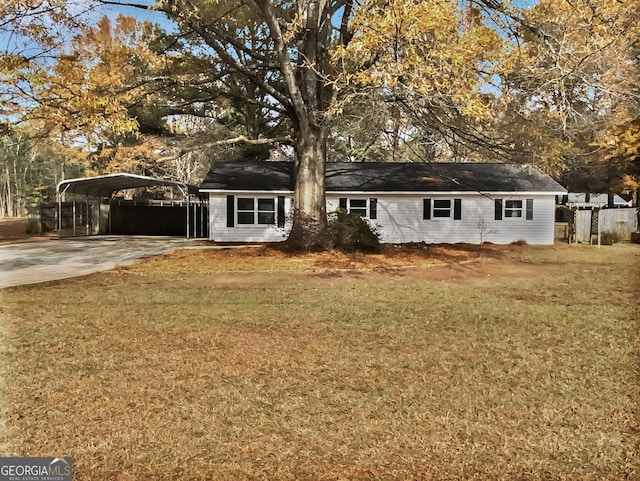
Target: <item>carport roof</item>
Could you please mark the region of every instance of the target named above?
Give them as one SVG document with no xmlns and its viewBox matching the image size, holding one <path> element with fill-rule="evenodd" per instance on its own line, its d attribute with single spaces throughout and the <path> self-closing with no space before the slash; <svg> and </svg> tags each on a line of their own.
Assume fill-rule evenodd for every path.
<svg viewBox="0 0 640 481">
<path fill-rule="evenodd" d="M 79 194 L 101 197 L 105 197 L 109 196 L 115 192 L 122 190 L 146 187 L 160 186 L 167 187 L 178 187 L 184 193 L 197 194 L 199 189 L 195 186 L 180 182 L 133 174 L 125 173 L 118 173 L 91 177 L 70 179 L 65 180 L 60 182 L 57 187 L 58 194 L 66 193 Z"/>
</svg>

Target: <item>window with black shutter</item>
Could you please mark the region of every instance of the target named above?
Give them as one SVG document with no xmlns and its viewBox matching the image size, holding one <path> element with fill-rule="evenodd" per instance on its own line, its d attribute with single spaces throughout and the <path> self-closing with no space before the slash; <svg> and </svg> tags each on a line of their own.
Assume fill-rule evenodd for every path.
<svg viewBox="0 0 640 481">
<path fill-rule="evenodd" d="M 533 220 L 533 199 L 495 199 L 495 220 L 512 219 L 518 220 L 519 219 Z"/>
<path fill-rule="evenodd" d="M 377 219 L 377 198 L 339 198 L 339 208 L 348 212 L 348 213 L 370 218 L 371 219 Z"/>
<path fill-rule="evenodd" d="M 460 220 L 462 217 L 462 199 L 433 199 L 427 198 L 423 200 L 423 220 L 438 219 L 449 219 Z"/>
<path fill-rule="evenodd" d="M 274 198 L 235 197 L 231 195 L 227 197 L 227 227 L 234 227 L 234 225 L 275 225 L 277 220 L 278 226 L 282 221 L 282 227 L 284 227 L 284 197 Z"/>
</svg>

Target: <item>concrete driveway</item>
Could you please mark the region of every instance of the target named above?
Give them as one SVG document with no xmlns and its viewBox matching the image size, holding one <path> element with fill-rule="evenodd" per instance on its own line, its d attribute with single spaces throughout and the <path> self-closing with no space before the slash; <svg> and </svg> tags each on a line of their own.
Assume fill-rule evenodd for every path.
<svg viewBox="0 0 640 481">
<path fill-rule="evenodd" d="M 190 240 L 185 238 L 137 236 L 96 236 L 91 237 L 55 239 L 44 241 L 23 243 L 0 246 L 0 288 L 50 281 L 85 275 L 133 263 L 144 258 L 172 252 L 178 249 L 195 246 L 200 240 Z"/>
</svg>

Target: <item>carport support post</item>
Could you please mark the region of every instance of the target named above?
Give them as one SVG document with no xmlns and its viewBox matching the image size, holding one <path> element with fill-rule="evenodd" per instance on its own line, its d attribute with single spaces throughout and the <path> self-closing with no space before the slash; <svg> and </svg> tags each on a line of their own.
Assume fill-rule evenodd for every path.
<svg viewBox="0 0 640 481">
<path fill-rule="evenodd" d="M 597 215 L 597 230 L 598 244 L 598 248 L 602 247 L 601 246 L 601 235 L 600 216 L 600 208 L 598 208 L 596 209 Z"/>
<path fill-rule="evenodd" d="M 65 186 L 64 190 L 60 193 L 60 184 L 58 184 L 56 189 L 57 193 L 58 203 L 58 235 L 60 235 L 62 230 L 62 197 L 66 192 L 69 187 L 69 184 Z"/>
<path fill-rule="evenodd" d="M 94 226 L 94 230 L 98 236 L 100 234 L 101 222 L 101 198 L 99 194 L 98 194 L 96 198 L 97 210 L 97 230 Z"/>
<path fill-rule="evenodd" d="M 89 203 L 88 194 L 85 194 L 85 216 L 86 232 L 87 237 L 89 234 Z"/>
<path fill-rule="evenodd" d="M 200 206 L 200 237 L 204 239 L 204 204 L 202 198 L 199 198 Z"/>
<path fill-rule="evenodd" d="M 73 195 L 72 212 L 72 218 L 73 234 L 74 238 L 76 235 L 76 202 L 75 195 Z"/>
<path fill-rule="evenodd" d="M 197 231 L 197 204 L 194 200 L 193 207 L 193 220 L 194 224 L 193 237 L 195 238 L 198 236 Z"/>
<path fill-rule="evenodd" d="M 186 202 L 186 238 L 189 239 L 190 237 L 190 231 L 189 226 L 190 222 L 190 215 L 189 211 L 190 205 L 190 195 L 188 190 L 188 186 L 185 184 L 183 189 L 183 186 L 179 185 L 177 187 L 183 195 Z"/>
</svg>

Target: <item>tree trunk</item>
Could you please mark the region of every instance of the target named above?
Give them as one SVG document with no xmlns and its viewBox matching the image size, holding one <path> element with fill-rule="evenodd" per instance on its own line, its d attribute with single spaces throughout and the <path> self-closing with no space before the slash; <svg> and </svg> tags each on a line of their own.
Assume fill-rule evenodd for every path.
<svg viewBox="0 0 640 481">
<path fill-rule="evenodd" d="M 330 247 L 331 243 L 328 233 L 326 210 L 325 179 L 329 130 L 328 111 L 331 105 L 332 91 L 318 72 L 323 70 L 320 65 L 321 53 L 329 39 L 329 30 L 322 29 L 326 3 L 321 0 L 306 0 L 298 3 L 299 13 L 303 20 L 304 34 L 298 44 L 299 54 L 295 60 L 289 56 L 280 29 L 272 17 L 270 23 L 278 45 L 281 68 L 291 101 L 289 102 L 294 132 L 295 161 L 294 172 L 295 179 L 293 225 L 288 241 L 289 247 L 296 250 L 315 251 L 324 250 Z"/>
<path fill-rule="evenodd" d="M 295 182 L 293 224 L 287 243 L 290 248 L 295 250 L 314 251 L 327 249 L 330 245 L 327 227 L 325 183 L 328 132 L 326 128 L 317 126 L 309 126 L 296 132 L 295 146 L 296 154 L 294 169 Z"/>
</svg>

